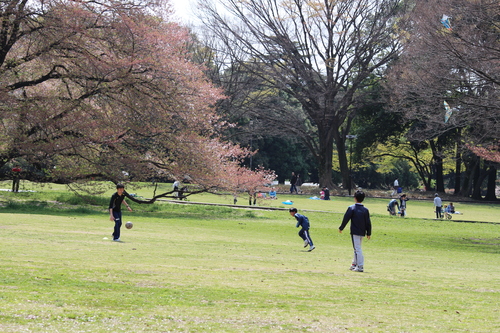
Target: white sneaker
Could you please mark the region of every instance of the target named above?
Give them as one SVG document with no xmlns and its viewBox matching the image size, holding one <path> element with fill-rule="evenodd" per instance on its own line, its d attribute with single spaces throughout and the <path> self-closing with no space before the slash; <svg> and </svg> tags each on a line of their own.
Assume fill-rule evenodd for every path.
<svg viewBox="0 0 500 333">
<path fill-rule="evenodd" d="M 308 240 L 304 240 L 304 248 L 308 246 L 309 244 Z"/>
<path fill-rule="evenodd" d="M 363 272 L 363 267 L 362 266 L 358 266 L 352 270 L 355 272 Z"/>
<path fill-rule="evenodd" d="M 315 249 L 315 246 L 313 245 L 309 248 L 308 252 L 310 252 Z"/>
<path fill-rule="evenodd" d="M 353 271 L 354 270 L 356 269 L 356 265 L 354 264 L 352 264 L 349 269 Z"/>
<path fill-rule="evenodd" d="M 113 239 L 113 241 L 117 242 L 121 242 L 120 238 L 116 239 Z"/>
</svg>

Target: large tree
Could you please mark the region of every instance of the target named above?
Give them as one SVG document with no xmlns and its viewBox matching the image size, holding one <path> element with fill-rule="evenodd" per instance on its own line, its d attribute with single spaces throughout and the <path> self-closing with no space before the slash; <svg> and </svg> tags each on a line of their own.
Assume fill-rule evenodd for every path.
<svg viewBox="0 0 500 333">
<path fill-rule="evenodd" d="M 397 19 L 405 10 L 403 1 L 389 0 L 308 1 L 296 0 L 286 2 L 275 0 L 250 0 L 246 1 L 226 0 L 217 5 L 202 3 L 205 26 L 218 38 L 219 46 L 213 48 L 232 66 L 237 65 L 253 75 L 260 77 L 271 88 L 277 89 L 280 93 L 275 95 L 296 100 L 301 105 L 305 119 L 295 114 L 288 116 L 286 109 L 273 113 L 277 117 L 261 117 L 275 126 L 284 127 L 302 137 L 317 160 L 320 184 L 332 186 L 332 157 L 334 146 L 337 150 L 345 189 L 351 185 L 346 150 L 346 136 L 350 133 L 351 123 L 362 100 L 360 96 L 366 84 L 373 84 L 374 80 L 365 80 L 371 75 L 377 78 L 398 52 L 400 45 L 394 35 L 397 31 Z"/>
<path fill-rule="evenodd" d="M 99 177 L 119 182 L 126 175 L 137 180 L 161 176 L 172 178 L 189 178 L 204 189 L 221 188 L 233 189 L 245 182 L 236 177 L 251 178 L 253 183 L 265 183 L 269 174 L 265 172 L 254 175 L 239 167 L 248 152 L 236 146 L 220 140 L 220 134 L 227 125 L 216 114 L 213 107 L 222 94 L 206 80 L 201 67 L 190 62 L 186 46 L 189 41 L 188 30 L 168 21 L 169 10 L 159 1 L 39 1 L 11 0 L 0 2 L 0 12 L 2 23 L 0 30 L 0 111 L 2 144 L 0 148 L 0 163 L 22 160 L 43 169 L 55 179 L 68 182 L 81 178 Z"/>
<path fill-rule="evenodd" d="M 500 9 L 497 1 L 447 0 L 440 0 L 431 2 L 425 1 L 417 1 L 406 26 L 402 26 L 406 31 L 403 51 L 397 65 L 393 67 L 388 77 L 393 93 L 391 103 L 403 119 L 414 123 L 414 127 L 409 133 L 409 139 L 418 141 L 429 140 L 441 141 L 443 136 L 452 133 L 455 137 L 457 167 L 456 174 L 460 174 L 461 160 L 465 163 L 467 178 L 474 182 L 463 189 L 462 194 L 469 195 L 472 188 L 475 197 L 479 197 L 482 180 L 495 173 L 492 163 L 483 163 L 477 158 L 462 158 L 462 154 L 468 154 L 468 147 L 490 147 L 490 160 L 494 161 L 500 137 L 498 126 L 500 119 L 500 46 L 499 21 Z M 441 148 L 436 146 L 435 159 L 438 163 L 443 157 Z"/>
</svg>

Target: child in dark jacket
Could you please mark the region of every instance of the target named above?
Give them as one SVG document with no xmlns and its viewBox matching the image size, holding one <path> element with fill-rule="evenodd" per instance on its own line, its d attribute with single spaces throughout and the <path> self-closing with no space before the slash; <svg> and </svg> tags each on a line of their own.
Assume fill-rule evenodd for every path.
<svg viewBox="0 0 500 333">
<path fill-rule="evenodd" d="M 304 247 L 310 246 L 309 251 L 308 249 L 309 252 L 315 249 L 315 247 L 309 233 L 310 225 L 309 221 L 307 217 L 301 214 L 297 213 L 297 209 L 295 208 L 290 208 L 289 211 L 290 215 L 296 218 L 297 222 L 296 226 L 297 228 L 301 225 L 301 229 L 298 234 L 304 241 Z"/>
<path fill-rule="evenodd" d="M 364 258 L 361 245 L 362 245 L 362 240 L 366 235 L 369 240 L 371 237 L 372 226 L 368 209 L 361 204 L 365 198 L 365 194 L 361 191 L 357 191 L 354 196 L 355 204 L 351 206 L 349 206 L 344 216 L 342 223 L 339 228 L 339 232 L 341 233 L 349 221 L 351 222 L 350 230 L 354 252 L 354 256 L 350 270 L 358 272 L 363 272 L 364 262 Z"/>
<path fill-rule="evenodd" d="M 118 183 L 116 186 L 117 191 L 112 196 L 110 200 L 109 209 L 110 217 L 110 221 L 113 221 L 115 223 L 114 230 L 112 236 L 114 241 L 120 242 L 120 229 L 122 225 L 122 221 L 121 204 L 124 203 L 129 211 L 132 212 L 132 210 L 125 200 L 125 194 L 124 185 Z"/>
</svg>

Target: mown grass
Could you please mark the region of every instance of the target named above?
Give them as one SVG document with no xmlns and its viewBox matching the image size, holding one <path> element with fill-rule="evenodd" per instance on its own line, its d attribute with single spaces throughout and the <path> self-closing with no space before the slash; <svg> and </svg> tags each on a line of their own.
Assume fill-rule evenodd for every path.
<svg viewBox="0 0 500 333">
<path fill-rule="evenodd" d="M 97 195 L 78 195 L 69 191 L 65 185 L 53 184 L 40 184 L 23 181 L 20 188 L 28 192 L 16 193 L 0 192 L 0 201 L 20 201 L 47 202 L 49 207 L 67 209 L 71 206 L 85 207 L 98 212 L 106 210 L 109 203 L 109 198 L 116 190 L 113 183 L 98 183 L 93 188 L 99 190 Z M 322 211 L 336 213 L 344 213 L 347 206 L 353 203 L 352 197 L 332 197 L 332 201 L 311 200 L 309 195 L 301 195 L 279 194 L 278 200 L 258 199 L 256 206 L 260 208 L 277 208 L 285 210 L 292 206 L 282 203 L 288 200 L 293 202 L 293 206 L 301 210 Z M 500 223 L 498 203 L 462 202 L 453 200 L 457 210 L 463 213 L 462 215 L 453 215 L 452 221 L 463 221 Z M 409 195 L 407 215 L 411 218 L 434 219 L 435 217 L 433 202 L 433 194 L 429 192 L 429 197 L 425 200 L 418 200 Z M 172 185 L 163 183 L 156 185 L 145 183 L 129 183 L 125 185 L 127 191 L 136 195 L 140 198 L 151 198 L 155 190 L 157 194 L 171 191 Z M 233 205 L 233 196 L 226 193 L 213 194 L 203 193 L 188 197 L 188 202 L 196 202 L 229 205 Z M 369 198 L 367 206 L 372 214 L 387 215 L 387 205 L 390 198 Z M 132 203 L 136 215 L 146 212 L 161 212 L 164 208 L 159 204 L 149 205 Z M 248 196 L 244 194 L 239 194 L 237 205 L 248 205 Z M 9 189 L 10 181 L 4 181 L 0 183 L 0 188 Z M 200 209 L 202 214 L 203 210 L 209 209 L 205 206 Z M 444 203 L 448 203 L 452 200 L 443 200 Z M 165 201 L 160 199 L 159 203 Z"/>
<path fill-rule="evenodd" d="M 3 194 L 0 213 L 0 332 L 290 332 L 491 332 L 500 330 L 500 312 L 498 308 L 500 297 L 498 257 L 500 253 L 500 225 L 491 223 L 460 223 L 417 218 L 391 218 L 384 213 L 373 213 L 373 238 L 363 244 L 366 258 L 365 274 L 348 271 L 352 254 L 349 234 L 336 231 L 349 200 L 333 200 L 331 211 L 306 211 L 312 223 L 311 233 L 317 249 L 312 252 L 305 252 L 293 219 L 286 211 L 251 211 L 227 207 L 189 206 L 161 203 L 152 206 L 134 205 L 135 213 L 124 213 L 124 220 L 134 221 L 134 229 L 122 229 L 122 243 L 111 242 L 112 223 L 106 213 L 108 192 L 102 195 L 104 206 L 55 199 L 66 196 L 63 189 L 47 193 L 45 205 L 37 205 L 45 196 L 20 198 L 19 194 Z M 379 204 L 375 199 L 367 199 L 366 205 L 374 211 Z M 297 199 L 297 206 L 311 207 L 310 201 Z"/>
</svg>

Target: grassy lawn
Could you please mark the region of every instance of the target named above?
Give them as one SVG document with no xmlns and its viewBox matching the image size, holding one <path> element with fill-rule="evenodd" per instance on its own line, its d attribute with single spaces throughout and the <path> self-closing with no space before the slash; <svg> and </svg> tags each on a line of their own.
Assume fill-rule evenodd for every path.
<svg viewBox="0 0 500 333">
<path fill-rule="evenodd" d="M 282 204 L 286 201 L 293 201 L 293 206 L 301 210 L 312 210 L 343 214 L 348 206 L 353 204 L 353 197 L 332 197 L 331 201 L 317 200 L 311 200 L 309 195 L 301 195 L 279 194 L 278 200 L 258 199 L 256 206 L 262 208 L 274 208 L 289 209 L 291 205 Z M 66 185 L 47 184 L 40 185 L 22 180 L 21 188 L 29 192 L 14 194 L 7 192 L 0 192 L 0 201 L 3 193 L 4 201 L 13 198 L 27 200 L 49 200 L 69 203 L 75 205 L 79 205 L 85 202 L 68 192 Z M 454 215 L 451 221 L 495 222 L 500 224 L 499 203 L 481 203 L 459 202 L 453 201 L 457 211 L 464 213 L 460 215 Z M 427 200 L 416 200 L 409 193 L 407 216 L 412 218 L 435 219 L 432 192 Z M 233 196 L 225 194 L 218 195 L 203 193 L 188 197 L 188 202 L 211 203 L 229 205 L 233 205 Z M 101 199 L 96 200 L 96 197 L 90 197 L 91 202 L 95 205 L 100 205 L 99 209 L 105 212 L 110 197 L 116 190 L 113 184 L 109 183 L 99 186 Z M 367 198 L 366 205 L 372 214 L 388 215 L 387 206 L 390 198 Z M 151 198 L 155 187 L 150 184 L 127 184 L 125 189 L 129 192 L 144 198 Z M 159 184 L 156 193 L 164 193 L 172 190 L 171 184 Z M 148 211 L 155 209 L 147 205 L 132 204 L 137 212 Z M 240 194 L 236 205 L 248 205 L 248 195 Z M 11 181 L 0 181 L 0 189 L 10 189 Z M 451 200 L 443 200 L 444 205 Z M 400 217 L 391 217 L 396 220 L 400 220 Z"/>
<path fill-rule="evenodd" d="M 330 203 L 289 196 L 299 210 L 306 209 L 312 225 L 311 234 L 317 248 L 312 252 L 306 252 L 295 228 L 295 220 L 285 211 L 235 209 L 228 207 L 185 205 L 158 203 L 153 206 L 133 205 L 135 213 L 124 212 L 124 221 L 134 221 L 134 229 L 122 229 L 122 243 L 111 242 L 112 223 L 108 220 L 106 208 L 111 189 L 91 204 L 81 204 L 61 186 L 40 188 L 36 193 L 1 193 L 0 224 L 0 332 L 378 332 L 500 332 L 500 286 L 499 281 L 500 225 L 492 223 L 463 223 L 433 220 L 432 202 L 409 201 L 409 219 L 391 218 L 385 212 L 386 199 L 367 199 L 366 204 L 372 211 L 373 238 L 363 244 L 366 259 L 364 274 L 348 271 L 353 251 L 348 233 L 339 234 L 337 230 L 342 215 L 352 198 L 335 198 Z M 466 210 L 467 217 L 482 214 L 482 221 L 499 215 L 498 205 L 457 204 L 457 210 Z M 231 201 L 231 197 L 202 195 L 189 199 L 193 201 Z M 268 205 L 288 208 L 281 199 Z"/>
</svg>

